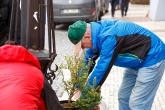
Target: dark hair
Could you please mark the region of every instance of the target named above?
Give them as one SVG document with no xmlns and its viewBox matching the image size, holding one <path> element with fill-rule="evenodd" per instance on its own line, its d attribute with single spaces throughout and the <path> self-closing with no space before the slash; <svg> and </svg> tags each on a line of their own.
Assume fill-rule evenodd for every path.
<svg viewBox="0 0 165 110">
<path fill-rule="evenodd" d="M 13 45 L 18 45 L 18 43 L 16 41 L 8 40 L 5 42 L 5 46 L 6 44 Z"/>
</svg>

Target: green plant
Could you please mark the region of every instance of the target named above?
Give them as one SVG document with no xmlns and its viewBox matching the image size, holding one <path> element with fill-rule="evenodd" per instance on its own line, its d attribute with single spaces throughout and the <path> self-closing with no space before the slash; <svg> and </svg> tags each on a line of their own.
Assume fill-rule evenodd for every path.
<svg viewBox="0 0 165 110">
<path fill-rule="evenodd" d="M 95 77 L 93 84 L 93 86 L 88 83 L 87 86 L 88 87 L 83 88 L 81 92 L 82 95 L 81 96 L 76 102 L 74 102 L 75 107 L 80 108 L 82 110 L 92 110 L 97 106 L 99 105 L 102 98 L 100 94 L 101 92 L 101 90 L 99 86 L 97 88 L 96 85 L 96 79 Z"/>
<path fill-rule="evenodd" d="M 84 85 L 87 80 L 89 68 L 89 65 L 86 65 L 85 67 L 85 63 L 83 59 L 82 61 L 82 58 L 76 55 L 72 55 L 74 56 L 66 56 L 64 57 L 65 61 L 66 62 L 64 62 L 60 65 L 58 70 L 59 72 L 63 77 L 62 81 L 63 83 L 64 88 L 68 95 L 68 104 L 62 105 L 65 106 L 72 107 L 74 106 L 71 100 L 77 90 L 81 90 L 82 89 Z M 70 72 L 70 78 L 71 79 L 67 80 L 64 79 L 66 75 L 65 74 L 67 73 L 63 73 L 63 69 L 68 69 Z M 78 73 L 82 67 L 84 68 L 81 73 L 82 74 L 78 74 Z M 77 86 L 78 85 L 80 86 Z"/>
<path fill-rule="evenodd" d="M 88 108 L 90 107 L 88 106 L 93 106 L 89 108 L 92 108 L 93 108 L 98 105 L 101 99 L 100 92 L 100 87 L 96 87 L 95 89 L 96 83 L 96 78 L 94 81 L 94 86 L 93 86 L 88 83 L 87 82 L 89 71 L 90 68 L 92 64 L 92 62 L 91 60 L 87 61 L 88 63 L 89 64 L 85 64 L 84 58 L 77 55 L 72 55 L 74 56 L 66 56 L 64 57 L 65 61 L 60 65 L 58 71 L 63 77 L 62 81 L 63 83 L 64 88 L 68 95 L 68 103 L 65 103 L 61 105 L 64 107 L 76 107 L 80 108 L 83 110 L 93 110 L 91 109 L 83 109 L 84 108 Z M 76 90 L 80 90 L 82 94 L 84 97 L 81 96 L 77 101 L 73 103 L 72 99 L 75 94 L 78 91 Z M 65 80 L 66 73 L 63 72 L 64 69 L 66 69 L 70 71 L 70 78 L 67 80 Z M 86 100 L 83 98 L 87 97 L 87 99 Z M 88 90 L 86 87 L 84 86 L 88 86 Z"/>
</svg>

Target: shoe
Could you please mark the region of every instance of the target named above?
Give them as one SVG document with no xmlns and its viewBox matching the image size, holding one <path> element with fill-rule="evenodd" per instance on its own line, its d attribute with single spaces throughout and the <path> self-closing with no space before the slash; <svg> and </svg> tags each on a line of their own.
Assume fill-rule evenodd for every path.
<svg viewBox="0 0 165 110">
<path fill-rule="evenodd" d="M 127 14 L 128 13 L 125 13 L 125 17 Z"/>
</svg>

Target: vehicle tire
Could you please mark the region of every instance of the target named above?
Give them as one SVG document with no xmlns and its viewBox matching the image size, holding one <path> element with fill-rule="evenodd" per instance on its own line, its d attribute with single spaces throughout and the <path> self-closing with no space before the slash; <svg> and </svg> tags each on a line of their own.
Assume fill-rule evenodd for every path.
<svg viewBox="0 0 165 110">
<path fill-rule="evenodd" d="M 100 12 L 98 16 L 98 20 L 101 20 L 102 15 L 103 17 L 103 12 Z"/>
<path fill-rule="evenodd" d="M 102 16 L 100 15 L 99 14 L 98 20 L 100 21 Z"/>
<path fill-rule="evenodd" d="M 109 11 L 110 10 L 105 10 L 105 13 L 108 13 Z"/>
</svg>

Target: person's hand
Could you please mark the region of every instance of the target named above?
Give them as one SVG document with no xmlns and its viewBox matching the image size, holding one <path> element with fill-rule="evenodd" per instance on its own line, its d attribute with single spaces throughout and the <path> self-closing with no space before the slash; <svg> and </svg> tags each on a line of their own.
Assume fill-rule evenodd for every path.
<svg viewBox="0 0 165 110">
<path fill-rule="evenodd" d="M 79 90 L 77 90 L 72 99 L 74 101 L 75 101 L 80 98 L 81 94 L 81 91 Z"/>
<path fill-rule="evenodd" d="M 100 110 L 100 108 L 101 107 L 97 106 L 93 109 L 96 110 Z"/>
</svg>

